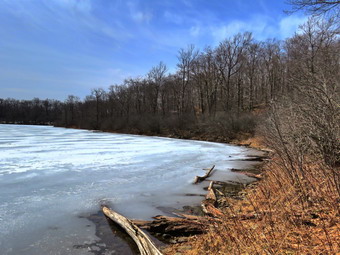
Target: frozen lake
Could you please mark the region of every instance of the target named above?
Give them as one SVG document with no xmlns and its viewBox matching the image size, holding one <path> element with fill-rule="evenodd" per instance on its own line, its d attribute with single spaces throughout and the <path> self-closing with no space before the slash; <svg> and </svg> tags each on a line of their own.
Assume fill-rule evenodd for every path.
<svg viewBox="0 0 340 255">
<path fill-rule="evenodd" d="M 0 125 L 0 253 L 4 255 L 32 254 L 95 254 L 95 250 L 81 245 L 100 242 L 94 223 L 81 216 L 98 212 L 102 203 L 108 204 L 117 211 L 130 218 L 147 219 L 158 214 L 164 214 L 162 208 L 180 208 L 185 205 L 197 205 L 203 198 L 199 196 L 186 196 L 186 194 L 205 194 L 202 186 L 208 186 L 207 182 L 197 185 L 191 184 L 196 175 L 205 175 L 201 168 L 208 168 L 215 164 L 216 171 L 211 178 L 244 182 L 249 181 L 249 177 L 229 171 L 233 168 L 244 168 L 249 162 L 239 160 L 244 159 L 249 154 L 253 155 L 257 152 L 247 148 L 207 142 L 131 135 L 116 134 L 42 126 Z"/>
</svg>

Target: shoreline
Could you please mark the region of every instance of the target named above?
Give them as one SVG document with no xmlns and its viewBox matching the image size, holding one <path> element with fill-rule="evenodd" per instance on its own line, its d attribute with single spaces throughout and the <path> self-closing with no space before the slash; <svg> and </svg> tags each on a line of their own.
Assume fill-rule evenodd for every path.
<svg viewBox="0 0 340 255">
<path fill-rule="evenodd" d="M 243 199 L 245 189 L 249 187 L 253 187 L 259 180 L 254 178 L 255 179 L 246 183 L 242 183 L 235 181 L 215 181 L 214 189 L 219 191 L 220 194 L 225 198 L 239 200 Z M 183 215 L 187 215 L 195 217 L 204 218 L 208 216 L 204 211 L 203 204 L 208 200 L 207 195 L 198 195 L 203 198 L 199 205 L 186 205 L 179 209 L 168 207 L 160 210 L 165 213 L 153 217 L 154 219 L 168 215 L 167 217 L 183 218 Z M 188 238 L 199 236 L 201 234 L 196 234 L 187 236 L 183 235 L 183 236 L 172 237 L 166 233 L 161 233 L 153 232 L 142 227 L 144 232 L 148 235 L 161 251 L 169 249 L 174 245 L 181 245 L 187 243 Z M 106 228 L 110 227 L 114 234 L 110 233 L 110 236 L 106 236 L 102 235 L 98 237 L 103 241 L 102 236 L 107 240 L 112 239 L 110 242 L 114 243 L 113 239 L 117 239 L 115 236 L 118 230 L 120 235 L 125 237 L 123 242 L 130 247 L 129 252 L 133 251 L 133 254 L 139 254 L 137 246 L 133 241 L 131 237 L 126 233 L 124 229 L 120 228 L 117 224 L 113 222 L 102 213 L 102 211 L 98 211 L 97 215 L 100 221 L 107 220 Z M 247 176 L 246 173 L 255 171 L 258 172 L 265 162 L 261 161 L 253 161 L 253 165 L 250 162 L 251 168 L 240 169 L 236 171 Z M 226 206 L 230 206 L 224 200 L 218 199 L 216 207 L 218 210 Z M 104 227 L 99 224 L 95 224 L 97 233 L 99 227 Z M 138 222 L 140 221 L 134 218 L 129 220 Z M 208 187 L 202 188 L 209 193 Z M 198 194 L 185 194 L 188 196 L 196 195 Z M 92 219 L 88 218 L 91 222 L 95 223 Z M 210 182 L 212 181 L 206 180 L 204 182 Z M 267 158 L 267 155 L 262 157 Z M 247 159 L 243 160 L 247 162 Z"/>
<path fill-rule="evenodd" d="M 113 234 L 109 232 L 110 236 L 104 236 L 105 235 L 97 236 L 105 243 L 103 237 L 110 243 L 114 243 L 113 239 L 117 240 L 116 234 L 119 230 L 119 236 L 124 236 L 123 245 L 129 245 L 129 252 L 133 251 L 133 254 L 140 254 L 136 251 L 137 247 L 131 237 L 126 234 L 124 230 L 114 223 L 103 214 L 102 211 L 98 211 L 96 215 L 102 223 L 98 224 L 89 218 L 88 219 L 95 224 L 97 233 L 100 227 L 102 228 L 103 220 L 107 220 L 105 228 L 111 228 Z M 248 187 L 252 187 L 258 180 L 254 179 L 246 183 L 242 183 L 235 181 L 214 181 L 215 183 L 214 189 L 221 192 L 225 198 L 235 199 L 239 200 L 243 198 L 244 194 L 243 191 Z M 172 207 L 162 208 L 156 207 L 164 213 L 160 215 L 168 215 L 164 217 L 170 217 L 181 218 L 181 215 L 190 215 L 204 218 L 207 216 L 202 207 L 202 204 L 207 200 L 206 195 L 188 194 L 184 194 L 187 196 L 200 196 L 202 199 L 199 205 L 184 205 L 182 208 L 178 209 Z M 159 249 L 162 250 L 167 249 L 173 245 L 186 243 L 188 238 L 194 235 L 186 236 L 179 236 L 174 238 L 165 233 L 158 233 L 143 229 L 156 244 Z M 246 173 L 256 171 L 257 173 L 264 163 L 263 161 L 253 161 L 253 163 L 248 163 L 253 167 L 236 170 L 242 174 L 247 175 Z M 229 206 L 219 199 L 217 208 L 219 209 L 224 206 Z M 206 187 L 202 189 L 208 192 L 208 188 Z M 133 217 L 132 221 L 140 221 Z M 205 182 L 210 182 L 209 180 L 205 180 Z"/>
<path fill-rule="evenodd" d="M 261 138 L 255 136 L 242 140 L 237 140 L 232 143 L 233 145 L 242 146 L 254 149 L 263 153 L 263 155 L 258 157 L 259 160 L 249 160 L 245 159 L 244 161 L 252 161 L 258 163 L 251 168 L 239 169 L 231 169 L 231 171 L 237 172 L 254 178 L 254 181 L 250 182 L 243 186 L 241 183 L 235 183 L 219 182 L 220 186 L 214 188 L 219 191 L 221 196 L 223 192 L 223 199 L 216 199 L 216 208 L 222 210 L 234 206 L 228 202 L 231 201 L 235 201 L 236 203 L 242 201 L 246 196 L 248 191 L 256 189 L 257 183 L 263 179 L 262 174 L 265 170 L 264 169 L 270 160 L 272 160 L 271 150 L 261 145 Z M 164 255 L 181 254 L 186 254 L 188 250 L 191 250 L 199 236 L 204 235 L 204 233 L 188 237 L 183 240 L 183 239 L 179 242 L 168 243 L 166 247 L 160 248 Z M 209 200 L 209 191 L 206 197 L 201 201 L 203 202 Z M 202 217 L 209 217 L 207 214 Z M 214 220 L 212 222 L 208 224 L 214 224 Z"/>
<path fill-rule="evenodd" d="M 221 143 L 249 147 L 249 145 L 241 143 L 237 143 L 236 141 L 242 141 L 253 136 L 246 134 L 242 134 L 240 139 L 232 139 L 230 140 L 225 137 L 221 136 L 215 136 L 207 135 L 203 133 L 197 134 L 191 133 L 196 131 L 194 130 L 190 131 L 178 130 L 177 129 L 178 133 L 174 132 L 169 132 L 168 130 L 164 130 L 160 133 L 149 132 L 145 132 L 145 133 L 132 130 L 110 130 L 90 129 L 82 128 L 74 126 L 57 126 L 52 123 L 48 124 L 40 124 L 18 123 L 6 123 L 0 122 L 1 125 L 6 125 L 39 126 L 47 126 L 52 127 L 69 129 L 84 130 L 95 132 L 100 132 L 117 134 L 136 135 L 154 137 L 161 137 L 178 139 L 203 141 Z M 254 149 L 258 149 L 255 146 Z"/>
<path fill-rule="evenodd" d="M 82 128 L 74 126 L 57 126 L 52 123 L 48 124 L 37 124 L 15 123 L 0 123 L 0 124 L 5 125 L 42 126 L 46 126 L 60 128 L 80 130 L 84 130 L 94 132 L 98 132 L 118 134 L 133 135 L 153 137 L 159 137 L 179 139 L 185 140 L 202 141 L 219 143 L 226 144 L 251 148 L 256 150 L 266 152 L 264 153 L 270 152 L 270 150 L 256 146 L 252 146 L 248 141 L 252 139 L 255 136 L 248 134 L 240 134 L 238 138 L 232 139 L 228 139 L 222 136 L 215 136 L 207 135 L 203 133 L 197 134 L 192 134 L 196 131 L 191 131 L 177 130 L 180 131 L 176 134 L 175 132 L 168 132 L 168 130 L 164 130 L 160 133 L 147 132 L 145 133 L 132 130 L 104 130 L 90 129 Z"/>
<path fill-rule="evenodd" d="M 261 155 L 246 155 L 247 158 L 239 161 L 249 161 L 252 168 L 231 169 L 232 172 L 237 172 L 253 179 L 254 180 L 245 184 L 243 183 L 219 181 L 219 189 L 224 195 L 227 198 L 240 200 L 245 195 L 241 193 L 248 187 L 252 186 L 260 180 L 253 174 L 257 175 L 263 172 L 261 169 L 266 162 L 263 161 L 269 159 L 271 151 L 259 145 L 257 139 L 252 136 L 247 135 L 240 139 L 236 139 L 228 141 L 220 137 L 205 136 L 202 134 L 199 136 L 194 136 L 189 132 L 185 135 L 180 135 L 172 133 L 159 133 L 155 134 L 151 133 L 129 132 L 124 132 L 108 130 L 90 130 L 82 128 L 72 127 L 61 127 L 64 128 L 68 128 L 96 132 L 100 132 L 116 134 L 135 135 L 141 136 L 158 137 L 188 140 L 198 141 L 219 143 L 249 148 L 258 151 Z M 200 204 L 195 206 L 185 205 L 180 210 L 173 208 L 163 212 L 166 214 L 178 217 L 175 212 L 178 212 L 189 215 L 206 217 L 202 208 L 202 203 L 207 200 L 205 196 L 202 196 L 202 200 Z M 165 245 L 158 246 L 162 251 L 170 248 L 174 245 L 180 245 L 187 242 L 187 237 L 180 238 L 177 240 L 166 240 L 169 239 L 167 234 L 162 235 L 146 231 L 153 241 Z M 132 250 L 137 249 L 137 245 L 134 243 Z M 129 243 L 133 242 L 132 238 L 128 236 Z M 255 161 L 253 157 L 256 157 Z M 109 219 L 107 219 L 109 225 Z M 164 235 L 167 236 L 165 239 Z"/>
<path fill-rule="evenodd" d="M 212 142 L 226 144 L 234 146 L 240 146 L 256 150 L 261 155 L 246 155 L 247 158 L 239 160 L 237 161 L 248 161 L 251 168 L 247 167 L 240 169 L 231 169 L 232 172 L 236 172 L 254 179 L 245 183 L 230 181 L 216 181 L 218 186 L 216 189 L 223 193 L 223 197 L 227 198 L 241 200 L 244 195 L 243 191 L 248 187 L 254 186 L 260 179 L 258 177 L 262 172 L 263 165 L 270 159 L 269 155 L 271 151 L 265 148 L 256 146 L 251 146 L 252 138 L 241 140 L 235 140 L 230 143 L 212 139 L 199 139 L 202 137 L 189 137 L 183 138 L 180 136 L 160 134 L 155 135 L 147 134 L 125 133 L 113 131 L 91 130 L 89 131 L 102 132 L 117 134 L 135 135 L 155 137 L 160 137 L 177 139 Z M 181 208 L 183 209 L 167 208 L 167 210 L 161 210 L 167 215 L 171 215 L 171 217 L 180 217 L 177 213 L 184 215 L 189 215 L 201 217 L 206 217 L 207 215 L 203 212 L 202 205 L 207 199 L 205 195 L 200 195 L 202 198 L 200 205 L 186 205 Z M 164 245 L 158 246 L 161 250 L 165 250 L 173 245 L 186 243 L 188 237 L 180 237 L 177 239 L 169 239 L 168 234 L 163 234 L 163 235 L 144 230 L 150 236 L 152 240 Z M 217 208 L 225 206 L 222 201 L 218 201 L 219 204 Z M 209 190 L 206 186 L 203 190 Z M 185 194 L 189 196 L 197 194 Z M 133 240 L 129 237 L 130 241 Z"/>
<path fill-rule="evenodd" d="M 147 134 L 148 135 L 129 133 L 124 133 L 109 131 L 94 130 L 80 129 L 81 130 L 85 130 L 95 132 L 113 133 L 118 134 L 128 134 L 145 136 L 160 137 L 179 139 L 187 140 L 206 141 L 227 144 L 235 146 L 237 145 L 241 146 L 250 147 L 249 144 L 226 143 L 226 142 L 213 139 L 209 138 L 195 137 L 185 137 L 170 135 L 160 134 L 155 135 Z M 228 182 L 221 182 L 219 179 L 219 184 L 225 195 L 229 197 L 236 197 L 238 193 L 251 183 L 254 183 L 255 180 L 251 181 L 245 185 L 245 184 L 236 182 L 232 183 Z M 181 212 L 184 213 L 196 215 L 199 214 L 203 214 L 202 211 L 201 206 L 193 206 L 187 205 L 182 208 Z M 249 161 L 249 166 L 252 166 L 252 171 L 254 165 L 260 162 L 251 160 L 248 159 L 238 160 L 239 161 Z M 246 169 L 236 170 L 243 173 L 251 170 L 247 167 Z M 78 129 L 80 128 L 66 127 L 62 127 L 65 128 Z M 171 213 L 177 210 L 174 207 Z M 250 156 L 245 154 L 245 158 Z M 202 201 L 204 201 L 204 197 L 202 197 Z M 96 225 L 96 232 L 98 229 Z M 37 126 L 36 124 L 32 126 Z M 47 126 L 46 124 L 42 126 Z M 194 176 L 191 177 L 194 179 Z M 264 151 L 261 152 L 264 153 Z"/>
</svg>

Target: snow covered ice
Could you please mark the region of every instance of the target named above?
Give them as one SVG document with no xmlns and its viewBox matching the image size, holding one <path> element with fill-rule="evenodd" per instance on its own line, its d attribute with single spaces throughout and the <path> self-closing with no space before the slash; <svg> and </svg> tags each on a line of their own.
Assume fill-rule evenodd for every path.
<svg viewBox="0 0 340 255">
<path fill-rule="evenodd" d="M 86 219 L 78 216 L 98 212 L 102 203 L 109 204 L 117 211 L 130 218 L 149 219 L 155 215 L 164 213 L 159 209 L 163 207 L 180 208 L 185 205 L 198 204 L 203 197 L 197 196 L 188 196 L 184 194 L 206 194 L 202 187 L 207 184 L 195 185 L 191 184 L 196 175 L 205 175 L 202 169 L 216 165 L 218 177 L 227 180 L 248 181 L 249 177 L 229 171 L 232 168 L 243 167 L 244 162 L 236 161 L 256 152 L 251 149 L 216 143 L 165 138 L 117 134 L 41 126 L 7 125 L 0 125 L 0 246 L 1 254 L 92 254 L 90 249 L 73 249 L 74 245 L 95 242 L 98 238 L 95 234 L 95 226 Z"/>
</svg>

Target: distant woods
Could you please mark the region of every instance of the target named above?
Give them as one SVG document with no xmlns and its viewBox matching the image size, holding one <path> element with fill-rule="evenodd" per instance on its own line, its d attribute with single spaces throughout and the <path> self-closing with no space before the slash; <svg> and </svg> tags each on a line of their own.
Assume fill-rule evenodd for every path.
<svg viewBox="0 0 340 255">
<path fill-rule="evenodd" d="M 316 106 L 321 103 L 332 111 L 339 106 L 332 101 L 338 92 L 339 72 L 339 37 L 332 21 L 320 21 L 312 18 L 301 28 L 301 32 L 283 42 L 275 40 L 256 41 L 249 32 L 236 35 L 223 41 L 216 47 L 208 47 L 200 51 L 192 45 L 179 50 L 176 73 L 169 73 L 166 65 L 162 62 L 155 66 L 144 76 L 126 79 L 122 84 L 112 85 L 106 90 L 97 87 L 83 100 L 71 95 L 63 102 L 48 99 L 44 100 L 35 99 L 29 100 L 0 99 L 0 122 L 34 124 L 52 123 L 59 126 L 150 134 L 180 134 L 183 130 L 191 137 L 202 134 L 217 136 L 226 141 L 235 138 L 239 133 L 249 134 L 253 133 L 256 125 L 254 114 L 259 112 L 267 106 L 283 100 L 287 105 L 286 109 L 295 108 L 300 99 L 307 101 L 311 108 L 299 109 L 304 112 L 319 110 Z M 311 117 L 310 121 L 316 121 Z"/>
<path fill-rule="evenodd" d="M 6 99 L 0 99 L 0 123 L 23 124 L 39 124 L 44 125 L 49 124 L 51 125 L 60 119 L 61 114 L 63 107 L 63 103 L 57 100 L 45 99 L 47 100 L 40 100 L 39 98 L 35 98 L 32 100 L 18 100 L 10 98 Z"/>
</svg>

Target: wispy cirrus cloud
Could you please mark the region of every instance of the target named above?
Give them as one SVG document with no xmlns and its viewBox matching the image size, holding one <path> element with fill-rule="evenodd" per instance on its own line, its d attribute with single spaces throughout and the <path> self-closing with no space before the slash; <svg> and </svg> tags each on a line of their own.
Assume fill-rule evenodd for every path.
<svg viewBox="0 0 340 255">
<path fill-rule="evenodd" d="M 81 33 L 89 32 L 108 37 L 112 39 L 121 40 L 131 38 L 132 34 L 120 21 L 112 18 L 109 19 L 105 16 L 101 16 L 94 12 L 93 1 L 87 0 L 54 0 L 44 1 L 40 0 L 32 1 L 19 1 L 16 0 L 0 2 L 0 8 L 3 9 L 9 19 L 8 12 L 19 21 L 24 21 L 22 29 L 39 29 L 45 32 L 58 33 L 64 34 L 70 31 Z M 111 10 L 118 12 L 118 10 Z"/>
<path fill-rule="evenodd" d="M 150 9 L 142 9 L 138 1 L 136 2 L 131 1 L 127 2 L 127 6 L 128 6 L 131 18 L 135 21 L 139 23 L 150 23 L 153 17 L 153 15 Z"/>
<path fill-rule="evenodd" d="M 291 16 L 284 17 L 277 21 L 275 21 L 272 17 L 264 16 L 256 16 L 247 21 L 241 20 L 232 20 L 227 23 L 216 26 L 211 26 L 210 30 L 215 42 L 219 42 L 234 35 L 238 33 L 242 33 L 247 31 L 252 33 L 256 40 L 265 40 L 269 38 L 275 38 L 283 40 L 293 35 L 300 25 L 304 23 L 307 19 L 306 17 L 302 16 L 293 15 Z"/>
<path fill-rule="evenodd" d="M 285 17 L 279 21 L 279 31 L 281 38 L 286 38 L 291 36 L 298 30 L 299 26 L 307 22 L 308 17 L 304 16 L 301 16 L 292 15 Z"/>
</svg>

